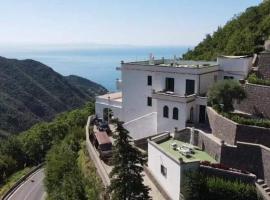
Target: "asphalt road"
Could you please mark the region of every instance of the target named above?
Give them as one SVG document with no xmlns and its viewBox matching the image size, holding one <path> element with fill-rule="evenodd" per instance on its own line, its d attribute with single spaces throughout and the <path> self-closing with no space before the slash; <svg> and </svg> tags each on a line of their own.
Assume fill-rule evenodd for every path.
<svg viewBox="0 0 270 200">
<path fill-rule="evenodd" d="M 44 200 L 46 195 L 45 190 L 43 183 L 44 177 L 44 169 L 40 169 L 32 175 L 24 182 L 20 185 L 8 199 L 9 200 Z"/>
</svg>

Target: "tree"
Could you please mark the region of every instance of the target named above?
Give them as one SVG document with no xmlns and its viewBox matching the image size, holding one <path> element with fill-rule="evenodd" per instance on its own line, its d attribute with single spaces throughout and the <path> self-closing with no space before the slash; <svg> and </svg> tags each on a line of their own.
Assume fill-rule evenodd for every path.
<svg viewBox="0 0 270 200">
<path fill-rule="evenodd" d="M 233 103 L 234 100 L 239 100 L 239 101 L 243 100 L 246 96 L 244 89 L 241 86 L 237 81 L 231 80 L 224 80 L 216 83 L 209 89 L 208 96 L 208 100 L 209 104 L 219 111 L 228 112 L 232 111 L 234 110 Z"/>
<path fill-rule="evenodd" d="M 143 178 L 142 174 L 143 170 L 143 166 L 146 162 L 146 157 L 136 148 L 132 146 L 131 142 L 131 138 L 128 131 L 123 127 L 123 122 L 117 122 L 117 127 L 115 135 L 115 141 L 113 159 L 113 164 L 114 166 L 110 174 L 111 180 L 111 184 L 109 190 L 112 194 L 112 198 L 116 200 L 140 200 L 144 200 L 151 199 L 149 196 L 149 188 L 143 184 Z"/>
</svg>

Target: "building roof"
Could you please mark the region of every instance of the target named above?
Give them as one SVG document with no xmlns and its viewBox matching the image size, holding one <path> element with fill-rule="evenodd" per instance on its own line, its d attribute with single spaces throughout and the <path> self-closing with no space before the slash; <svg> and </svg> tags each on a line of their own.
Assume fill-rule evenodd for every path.
<svg viewBox="0 0 270 200">
<path fill-rule="evenodd" d="M 238 59 L 247 58 L 254 57 L 250 55 L 234 56 L 221 55 L 221 56 L 218 57 L 224 58 L 233 59 Z"/>
<path fill-rule="evenodd" d="M 152 66 L 169 67 L 182 68 L 204 68 L 214 66 L 218 65 L 217 64 L 217 62 L 213 61 L 197 61 L 189 60 L 171 59 L 158 59 L 160 60 L 156 60 L 148 61 L 150 60 L 143 61 L 129 62 L 125 64 L 129 64 L 133 65 Z"/>
<path fill-rule="evenodd" d="M 110 93 L 103 95 L 97 97 L 99 98 L 108 100 L 109 98 L 110 100 L 122 102 L 122 92 L 116 92 L 114 93 Z"/>
<path fill-rule="evenodd" d="M 194 146 L 194 154 L 192 154 L 189 158 L 183 155 L 178 151 L 173 149 L 172 146 L 173 143 L 177 144 L 178 147 L 185 145 L 186 146 L 192 146 L 192 145 L 185 143 L 181 141 L 171 138 L 169 139 L 168 139 L 159 143 L 157 143 L 160 148 L 166 153 L 168 154 L 175 159 L 178 160 L 181 158 L 182 158 L 185 163 L 197 161 L 208 161 L 214 163 L 218 162 L 217 161 L 205 152 Z"/>
<path fill-rule="evenodd" d="M 106 132 L 95 132 L 95 136 L 99 144 L 99 145 L 104 144 L 112 143 L 111 142 L 111 141 Z"/>
</svg>

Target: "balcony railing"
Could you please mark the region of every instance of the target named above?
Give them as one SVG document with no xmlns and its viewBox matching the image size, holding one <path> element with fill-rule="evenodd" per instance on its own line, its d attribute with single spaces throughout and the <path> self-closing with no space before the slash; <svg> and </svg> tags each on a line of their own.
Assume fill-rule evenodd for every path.
<svg viewBox="0 0 270 200">
<path fill-rule="evenodd" d="M 163 100 L 174 101 L 185 103 L 187 103 L 195 100 L 196 98 L 196 94 L 188 95 L 181 95 L 173 92 L 167 91 L 168 92 L 164 91 L 157 91 L 159 92 L 153 91 L 152 96 L 154 98 Z"/>
</svg>

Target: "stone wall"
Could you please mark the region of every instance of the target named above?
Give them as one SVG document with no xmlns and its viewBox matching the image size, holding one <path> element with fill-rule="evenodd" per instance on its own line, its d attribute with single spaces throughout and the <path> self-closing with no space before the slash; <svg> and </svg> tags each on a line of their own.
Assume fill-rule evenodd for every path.
<svg viewBox="0 0 270 200">
<path fill-rule="evenodd" d="M 235 109 L 245 112 L 254 114 L 258 113 L 262 113 L 265 117 L 270 118 L 270 86 L 266 86 L 251 84 L 248 83 L 243 86 L 246 92 L 247 96 L 247 98 L 240 102 L 240 104 L 235 103 Z"/>
<path fill-rule="evenodd" d="M 207 110 L 209 121 L 212 131 L 213 135 L 214 135 L 227 143 L 231 145 L 235 145 L 237 141 L 244 142 L 252 143 L 261 144 L 265 146 L 270 147 L 270 129 L 261 127 L 244 125 L 238 124 L 224 117 L 219 114 L 213 109 L 210 107 L 208 107 Z"/>
<path fill-rule="evenodd" d="M 221 154 L 221 158 L 220 160 L 222 164 L 232 167 L 237 169 L 246 170 L 257 175 L 258 178 L 263 179 L 269 184 L 270 184 L 270 149 L 261 145 L 248 143 L 238 142 L 237 141 L 237 146 L 232 146 L 224 145 L 222 148 Z"/>
<path fill-rule="evenodd" d="M 263 147 L 262 150 L 262 158 L 263 164 L 264 176 L 269 186 L 270 184 L 270 148 L 267 148 Z"/>
<path fill-rule="evenodd" d="M 205 174 L 212 176 L 223 178 L 229 180 L 236 181 L 240 181 L 242 182 L 254 184 L 256 180 L 256 175 L 252 174 L 246 174 L 238 172 L 226 170 L 215 168 L 208 166 L 200 165 L 200 171 Z"/>
<path fill-rule="evenodd" d="M 212 138 L 207 135 L 207 133 L 202 133 L 204 132 L 199 131 L 198 138 L 198 142 L 197 146 L 201 148 L 202 150 L 206 152 L 217 161 L 220 162 L 221 148 L 221 143 L 212 139 Z"/>
<path fill-rule="evenodd" d="M 237 125 L 236 140 L 237 141 L 252 143 L 260 144 L 266 146 L 266 147 L 270 147 L 270 129 L 268 128 L 258 127 L 254 126 L 240 125 L 241 124 Z"/>
<path fill-rule="evenodd" d="M 237 124 L 226 118 L 218 114 L 213 108 L 209 107 L 207 107 L 207 112 L 210 125 L 210 126 L 212 130 L 212 134 L 217 137 L 223 140 L 227 143 L 234 145 L 235 143 L 236 134 Z"/>
</svg>

